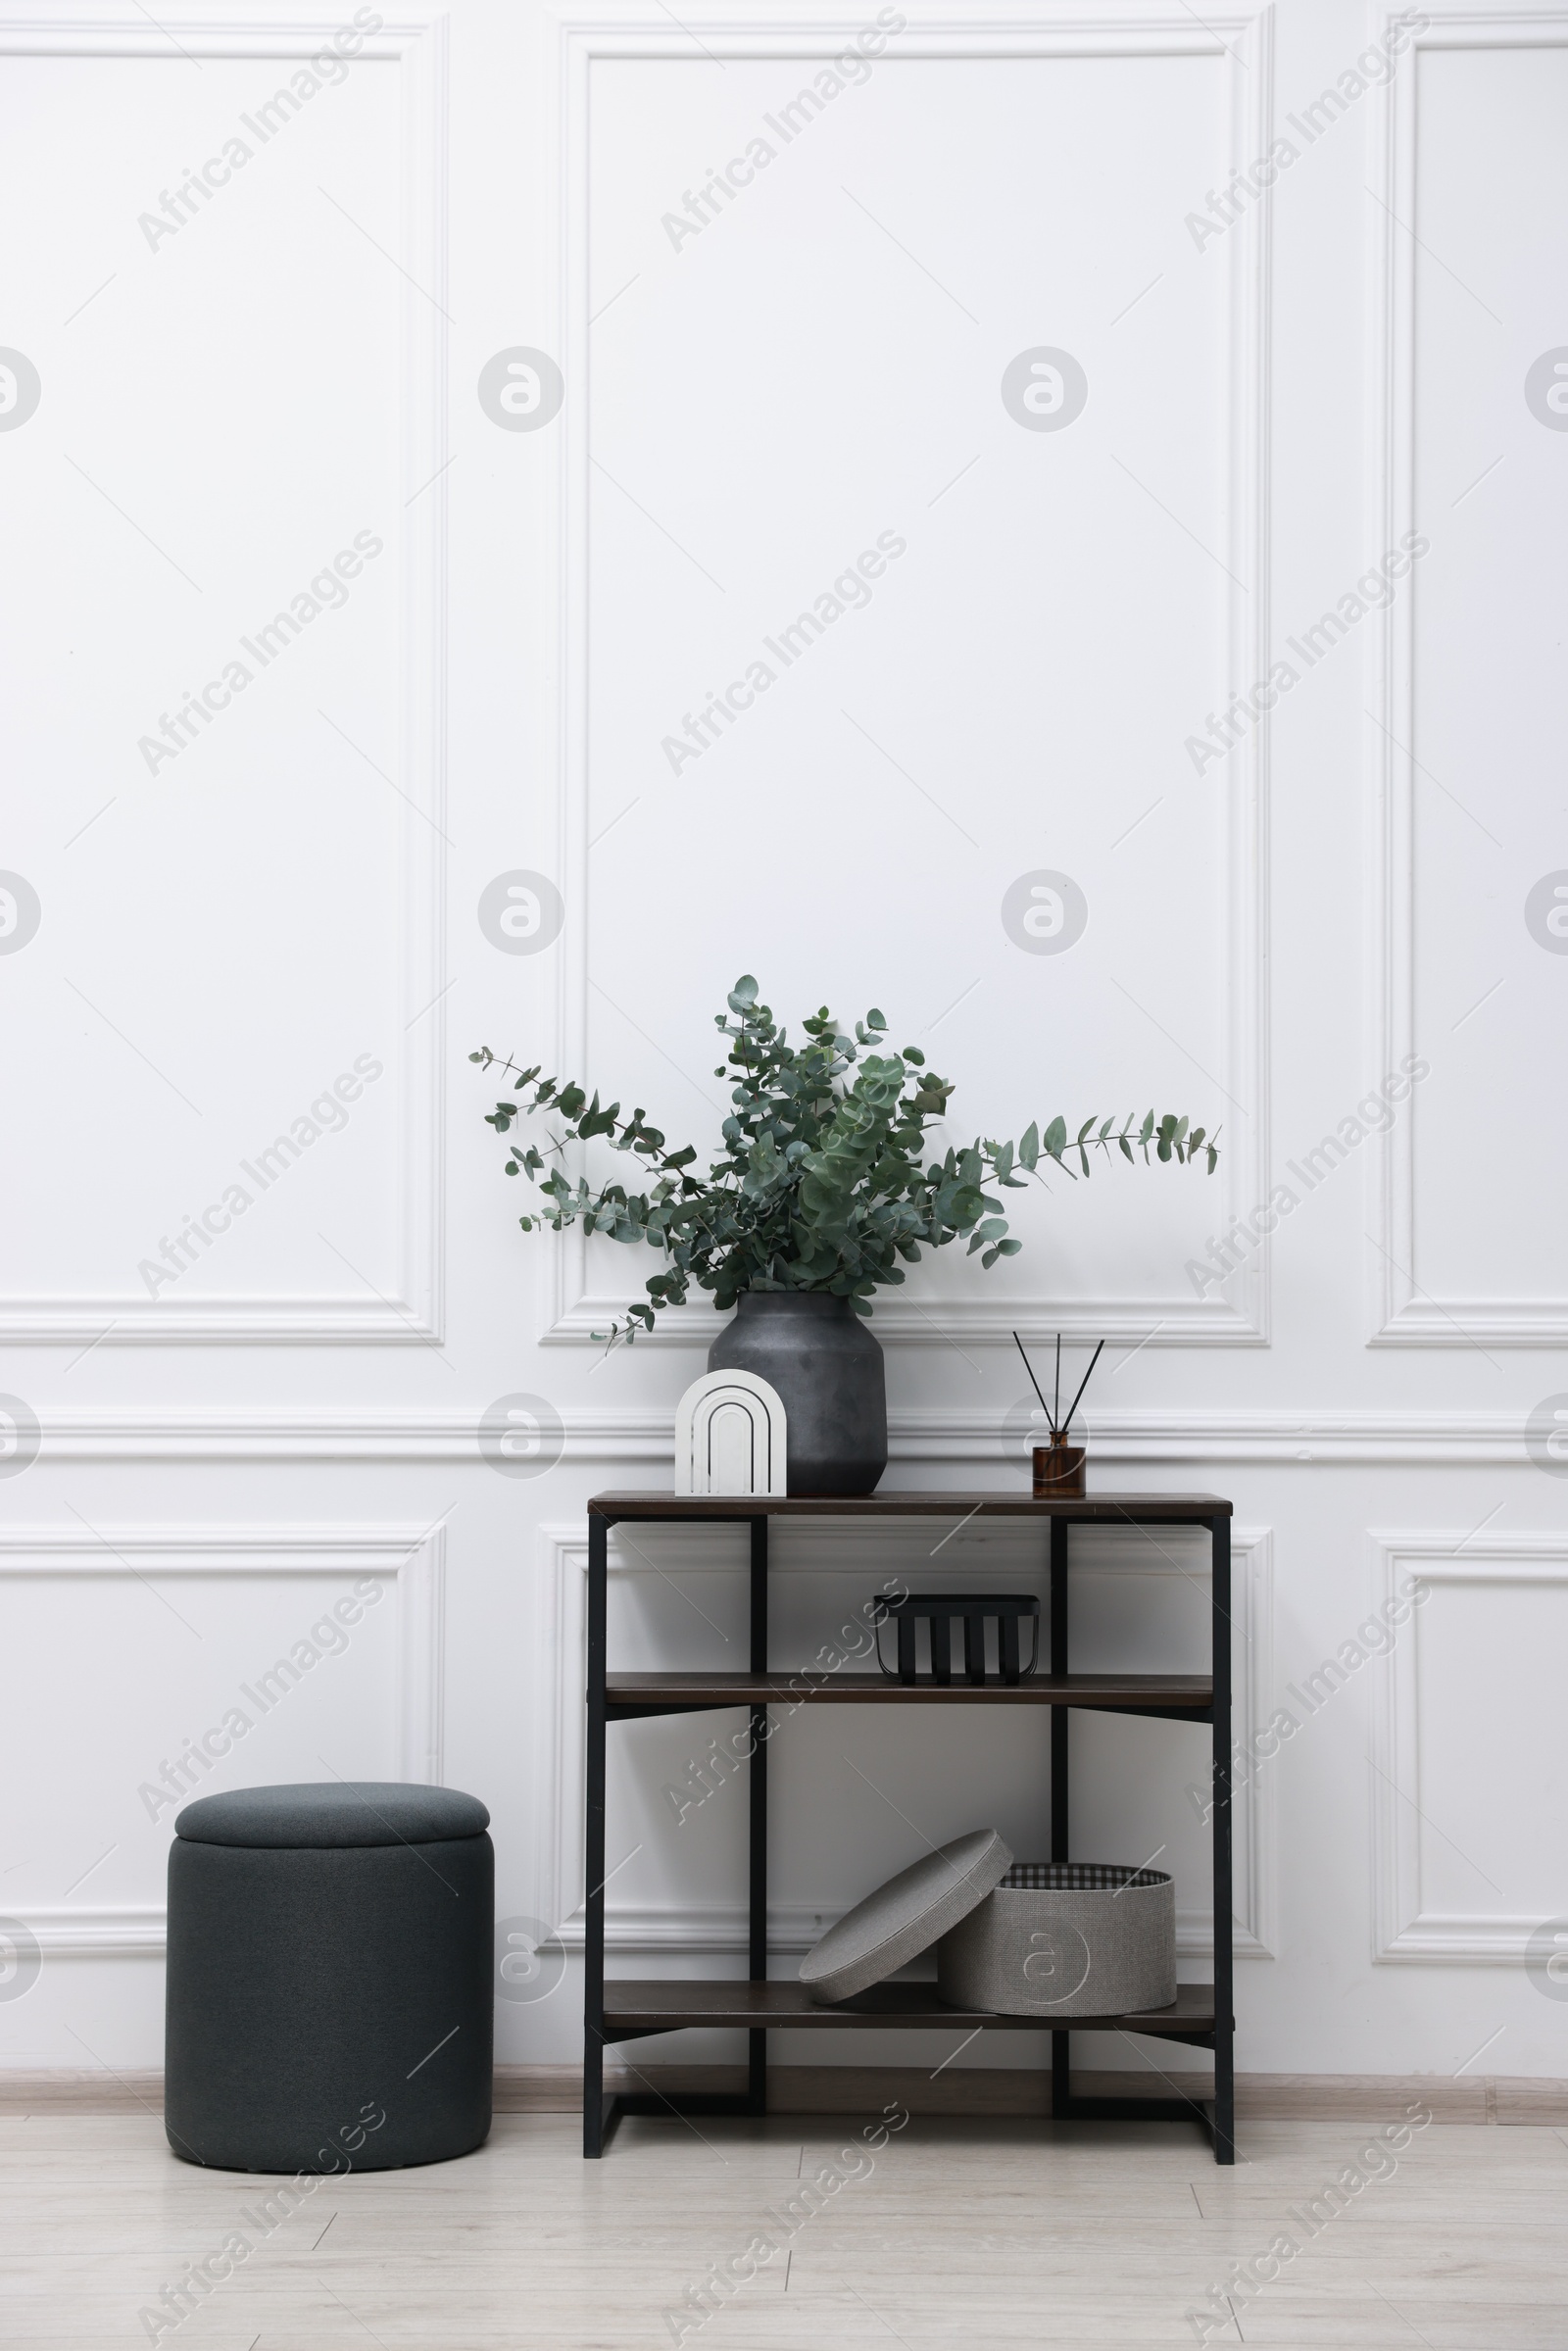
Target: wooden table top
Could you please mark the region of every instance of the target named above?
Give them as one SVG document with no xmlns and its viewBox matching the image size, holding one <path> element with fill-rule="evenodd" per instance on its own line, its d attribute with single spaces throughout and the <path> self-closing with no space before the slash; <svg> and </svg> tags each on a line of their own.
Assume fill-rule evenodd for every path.
<svg viewBox="0 0 1568 2351">
<path fill-rule="evenodd" d="M 1232 1501 L 1212 1494 L 1130 1492 L 1037 1498 L 1025 1491 L 881 1490 L 868 1495 L 700 1495 L 662 1491 L 610 1492 L 594 1496 L 587 1505 L 589 1514 L 626 1520 L 730 1520 L 824 1516 L 848 1518 L 951 1517 L 1067 1518 L 1081 1523 L 1201 1522 L 1232 1514 Z"/>
</svg>

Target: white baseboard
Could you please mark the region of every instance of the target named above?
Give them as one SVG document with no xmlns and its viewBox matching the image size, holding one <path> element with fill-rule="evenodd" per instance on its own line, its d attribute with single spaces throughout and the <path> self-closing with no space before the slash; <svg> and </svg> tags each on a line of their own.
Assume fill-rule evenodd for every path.
<svg viewBox="0 0 1568 2351">
<path fill-rule="evenodd" d="M 1240 2120 L 1380 2122 L 1397 2119 L 1408 2104 L 1424 2103 L 1439 2124 L 1556 2127 L 1568 2126 L 1568 2079 L 1512 2077 L 1242 2075 L 1237 2078 L 1237 2112 Z M 777 2115 L 828 2115 L 880 2110 L 895 2099 L 912 2114 L 988 2117 L 1044 2116 L 1049 2110 L 1049 2076 L 1040 2069 L 950 2069 L 934 2081 L 925 2068 L 849 2066 L 779 2066 L 769 2072 L 770 2108 Z M 164 2076 L 156 2070 L 0 2069 L 0 2111 L 63 2114 L 142 2113 L 162 2121 Z M 581 2069 L 563 2065 L 499 2065 L 494 2079 L 497 2113 L 573 2113 L 581 2110 Z M 615 2062 L 606 2069 L 609 2087 L 634 2089 L 648 2082 L 666 2090 L 739 2090 L 746 2078 L 740 2066 L 660 2064 L 656 2060 L 638 2072 Z M 1162 2083 L 1153 2070 L 1075 2071 L 1072 2085 L 1080 2094 L 1160 2094 Z M 1171 2081 L 1199 2097 L 1207 2094 L 1211 2079 L 1201 2063 L 1189 2069 L 1172 2062 Z"/>
</svg>

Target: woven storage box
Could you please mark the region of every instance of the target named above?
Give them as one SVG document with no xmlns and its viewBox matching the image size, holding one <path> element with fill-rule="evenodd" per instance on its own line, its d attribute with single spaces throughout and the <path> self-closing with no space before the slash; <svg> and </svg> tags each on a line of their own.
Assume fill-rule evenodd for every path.
<svg viewBox="0 0 1568 2351">
<path fill-rule="evenodd" d="M 938 1942 L 938 1991 L 943 2001 L 967 2010 L 1059 2018 L 1123 2014 L 1166 2007 L 1177 1998 L 1174 1888 L 1170 1875 L 1148 1868 L 1090 1863 L 1014 1863 L 988 1896 Z"/>
</svg>

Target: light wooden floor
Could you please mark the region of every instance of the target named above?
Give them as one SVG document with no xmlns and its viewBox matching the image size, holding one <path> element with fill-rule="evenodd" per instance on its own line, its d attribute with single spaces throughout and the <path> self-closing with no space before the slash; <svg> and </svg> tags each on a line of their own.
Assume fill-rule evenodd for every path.
<svg viewBox="0 0 1568 2351">
<path fill-rule="evenodd" d="M 1366 2129 L 1348 2123 L 1254 2122 L 1245 2127 L 1245 2161 L 1222 2173 L 1189 2128 L 956 2121 L 916 2116 L 771 2262 L 683 2341 L 707 2351 L 824 2351 L 831 2346 L 1139 2345 L 1199 2340 L 1184 2313 L 1243 2260 L 1294 2227 L 1286 2208 L 1319 2192 L 1366 2143 Z M 452 2165 L 328 2180 L 180 2326 L 156 2339 L 204 2351 L 317 2351 L 380 2342 L 389 2351 L 523 2346 L 568 2351 L 674 2342 L 664 2315 L 715 2265 L 739 2254 L 824 2158 L 855 2142 L 859 2121 L 625 2122 L 602 2165 L 583 2165 L 574 2117 L 503 2114 L 485 2150 Z M 1210 2342 L 1443 2351 L 1568 2351 L 1568 2131 L 1433 2124 L 1303 2249 L 1279 2281 L 1245 2299 Z M 216 2251 L 274 2180 L 196 2170 L 172 2159 L 151 2115 L 0 2115 L 0 2342 L 12 2351 L 98 2351 L 150 2339 L 138 2314 L 190 2263 Z"/>
</svg>

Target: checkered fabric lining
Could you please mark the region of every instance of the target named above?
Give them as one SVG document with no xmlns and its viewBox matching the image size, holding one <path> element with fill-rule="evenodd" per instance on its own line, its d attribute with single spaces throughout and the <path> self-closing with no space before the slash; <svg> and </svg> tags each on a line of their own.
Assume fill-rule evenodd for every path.
<svg viewBox="0 0 1568 2351">
<path fill-rule="evenodd" d="M 1171 1884 L 1170 1875 L 1146 1867 L 1082 1862 L 1053 1863 L 1014 1862 L 1000 1881 L 1001 1888 L 1045 1890 L 1118 1889 L 1127 1886 L 1152 1886 Z"/>
</svg>

